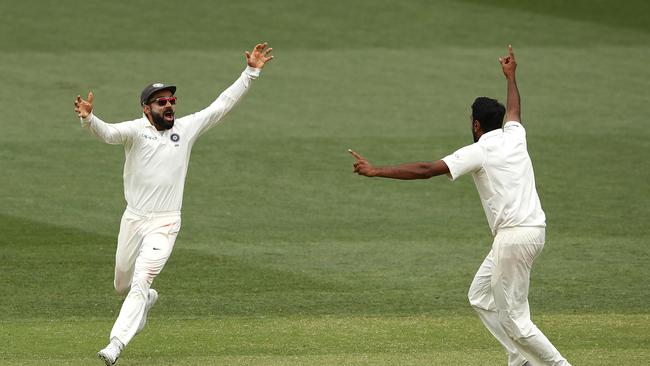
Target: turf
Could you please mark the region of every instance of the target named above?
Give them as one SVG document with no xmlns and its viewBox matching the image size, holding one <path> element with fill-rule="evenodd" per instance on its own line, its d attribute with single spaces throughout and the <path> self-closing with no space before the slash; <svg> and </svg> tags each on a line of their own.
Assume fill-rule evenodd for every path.
<svg viewBox="0 0 650 366">
<path fill-rule="evenodd" d="M 2 103 L 0 165 L 4 173 L 0 187 L 0 295 L 0 365 L 97 364 L 93 353 L 103 347 L 121 302 L 112 291 L 112 269 L 119 219 L 124 206 L 121 177 L 123 154 L 121 147 L 102 145 L 80 128 L 71 107 L 74 96 L 94 90 L 96 114 L 115 122 L 138 117 L 138 96 L 142 86 L 157 78 L 179 85 L 179 116 L 206 106 L 243 68 L 243 51 L 259 40 L 269 40 L 276 56 L 250 94 L 223 124 L 203 136 L 194 148 L 186 184 L 182 229 L 172 258 L 154 284 L 162 296 L 144 333 L 133 340 L 120 361 L 120 365 L 410 365 L 505 364 L 505 355 L 466 303 L 466 292 L 473 275 L 490 247 L 490 234 L 471 179 L 402 182 L 354 177 L 346 150 L 352 147 L 379 165 L 438 158 L 470 142 L 469 105 L 478 94 L 504 99 L 506 89 L 496 60 L 512 42 L 518 59 L 524 118 L 540 196 L 548 219 L 547 246 L 534 267 L 530 297 L 533 319 L 574 365 L 649 364 L 649 238 L 650 170 L 645 158 L 650 146 L 646 117 L 650 26 L 640 16 L 650 10 L 644 1 L 517 2 L 504 0 L 485 1 L 221 2 L 192 1 L 171 4 L 59 1 L 3 2 L 0 6 L 0 99 Z"/>
</svg>

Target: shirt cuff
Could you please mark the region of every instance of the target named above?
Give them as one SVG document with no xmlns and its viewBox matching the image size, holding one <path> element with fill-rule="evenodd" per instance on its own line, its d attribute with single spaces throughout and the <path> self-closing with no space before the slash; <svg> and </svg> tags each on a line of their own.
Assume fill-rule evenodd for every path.
<svg viewBox="0 0 650 366">
<path fill-rule="evenodd" d="M 91 121 L 94 117 L 93 113 L 91 112 L 88 116 L 81 118 L 80 119 L 81 126 L 84 127 L 89 126 Z"/>
<path fill-rule="evenodd" d="M 250 79 L 254 80 L 260 77 L 261 69 L 255 68 L 249 66 L 248 65 L 244 71 L 244 75 L 245 73 Z"/>
<path fill-rule="evenodd" d="M 521 123 L 521 122 L 512 120 L 514 121 L 508 121 L 505 123 L 504 123 L 502 128 L 506 129 L 505 128 L 511 125 L 522 126 Z"/>
<path fill-rule="evenodd" d="M 440 160 L 444 161 L 447 166 L 449 170 L 449 172 L 445 174 L 450 181 L 455 181 L 457 177 L 452 170 L 453 164 L 451 164 L 450 159 L 447 159 L 447 157 L 445 157 Z"/>
</svg>

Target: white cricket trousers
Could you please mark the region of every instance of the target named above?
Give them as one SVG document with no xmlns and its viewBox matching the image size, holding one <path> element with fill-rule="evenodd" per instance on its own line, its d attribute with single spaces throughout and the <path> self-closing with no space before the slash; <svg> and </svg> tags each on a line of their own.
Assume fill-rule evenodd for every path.
<svg viewBox="0 0 650 366">
<path fill-rule="evenodd" d="M 517 227 L 498 229 L 491 250 L 478 270 L 470 287 L 468 295 L 470 303 L 478 313 L 483 323 L 497 340 L 501 343 L 508 353 L 508 366 L 521 366 L 528 360 L 532 366 L 550 365 L 557 366 L 571 366 L 568 362 L 533 323 L 530 318 L 528 296 L 531 270 L 534 259 L 541 253 L 545 240 L 545 229 L 538 227 Z"/>
<path fill-rule="evenodd" d="M 181 221 L 180 212 L 146 213 L 127 207 L 121 221 L 116 254 L 114 285 L 117 292 L 121 294 L 128 292 L 110 335 L 110 339 L 116 337 L 125 347 L 135 335 L 141 321 L 143 317 L 150 287 L 155 277 L 160 273 L 170 256 L 172 252 L 176 238 L 180 229 Z"/>
</svg>

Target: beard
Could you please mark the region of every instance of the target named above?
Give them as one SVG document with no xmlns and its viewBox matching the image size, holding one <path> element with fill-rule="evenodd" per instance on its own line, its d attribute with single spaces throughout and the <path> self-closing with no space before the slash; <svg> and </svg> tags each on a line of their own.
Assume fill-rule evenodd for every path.
<svg viewBox="0 0 650 366">
<path fill-rule="evenodd" d="M 161 113 L 157 113 L 152 111 L 151 115 L 155 125 L 160 127 L 164 130 L 170 130 L 174 125 L 174 110 L 168 109 Z M 165 116 L 170 117 L 170 119 L 166 119 Z"/>
</svg>

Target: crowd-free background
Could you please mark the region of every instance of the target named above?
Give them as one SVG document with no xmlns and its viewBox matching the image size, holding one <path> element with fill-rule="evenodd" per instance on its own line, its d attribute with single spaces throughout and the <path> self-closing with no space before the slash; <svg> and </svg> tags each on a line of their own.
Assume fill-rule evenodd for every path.
<svg viewBox="0 0 650 366">
<path fill-rule="evenodd" d="M 645 1 L 448 1 L 298 1 L 1 1 L 0 6 L 0 365 L 87 365 L 99 362 L 94 355 L 105 343 L 121 302 L 112 287 L 115 244 L 124 203 L 122 187 L 123 148 L 101 143 L 80 127 L 72 106 L 75 95 L 95 92 L 95 114 L 113 123 L 140 117 L 139 93 L 148 82 L 160 80 L 178 85 L 177 117 L 208 106 L 245 68 L 244 51 L 266 40 L 276 55 L 246 98 L 221 125 L 205 134 L 195 146 L 186 183 L 182 230 L 171 259 L 153 285 L 162 294 L 145 331 L 133 341 L 120 360 L 120 365 L 503 365 L 506 356 L 467 303 L 465 292 L 491 244 L 491 235 L 470 176 L 453 183 L 442 177 L 416 183 L 355 177 L 347 148 L 353 148 L 377 165 L 437 159 L 471 142 L 469 105 L 477 95 L 505 99 L 506 85 L 497 60 L 512 43 L 517 57 L 523 116 L 538 187 L 548 224 L 546 248 L 533 269 L 530 297 L 533 319 L 573 365 L 628 365 L 650 363 L 649 179 L 648 84 L 650 77 L 650 5 Z"/>
</svg>

